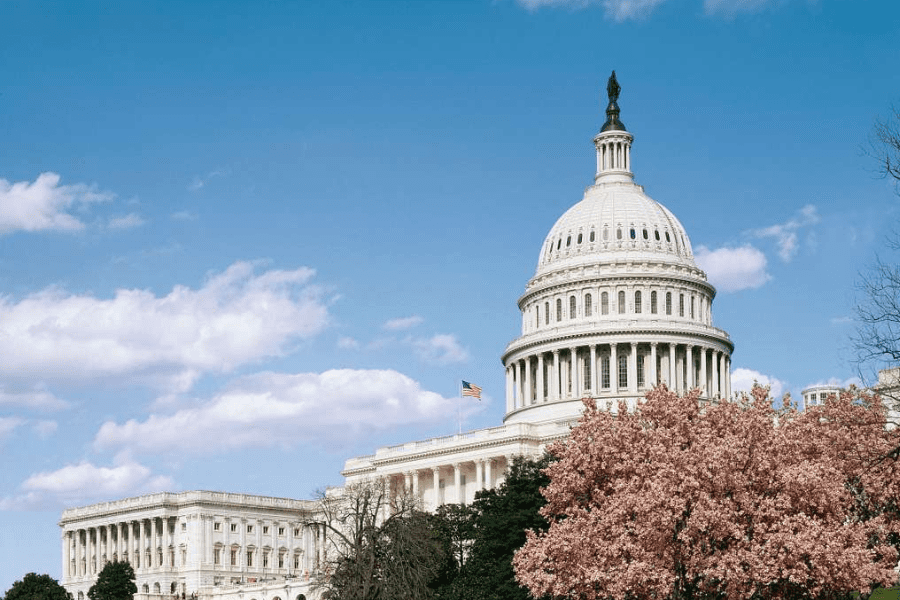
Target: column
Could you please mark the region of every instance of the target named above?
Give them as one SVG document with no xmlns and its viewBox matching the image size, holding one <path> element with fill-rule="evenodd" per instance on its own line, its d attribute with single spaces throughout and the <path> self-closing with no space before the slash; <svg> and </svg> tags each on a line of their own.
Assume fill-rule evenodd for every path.
<svg viewBox="0 0 900 600">
<path fill-rule="evenodd" d="M 668 386 L 671 391 L 677 392 L 676 367 L 676 344 L 670 342 L 669 347 L 669 373 Z"/>
<path fill-rule="evenodd" d="M 106 539 L 106 558 L 104 564 L 112 561 L 113 550 L 112 529 L 112 524 L 107 524 L 105 529 Z"/>
<path fill-rule="evenodd" d="M 150 559 L 148 562 L 148 567 L 159 567 L 158 554 L 157 550 L 159 541 L 158 543 L 157 518 L 151 518 L 151 544 Z"/>
<path fill-rule="evenodd" d="M 551 393 L 550 395 L 552 400 L 558 400 L 560 397 L 560 371 L 559 350 L 553 350 L 553 368 L 551 376 Z"/>
<path fill-rule="evenodd" d="M 524 360 L 524 365 L 525 375 L 524 379 L 525 383 L 525 392 L 523 396 L 524 405 L 529 406 L 533 404 L 533 389 L 532 384 L 531 361 L 531 357 L 527 356 Z"/>
<path fill-rule="evenodd" d="M 412 488 L 412 475 L 409 471 L 404 474 L 404 493 L 410 493 Z"/>
<path fill-rule="evenodd" d="M 161 517 L 162 537 L 162 554 L 163 556 L 162 565 L 167 568 L 171 568 L 171 559 L 169 551 L 169 547 L 171 543 L 169 529 L 169 518 L 166 516 Z"/>
<path fill-rule="evenodd" d="M 693 349 L 692 345 L 688 344 L 686 348 L 686 368 L 687 378 L 685 384 L 686 390 L 696 388 L 696 384 L 694 380 L 694 372 Z"/>
<path fill-rule="evenodd" d="M 720 395 L 719 368 L 719 362 L 717 356 L 718 352 L 714 351 L 711 358 L 712 360 L 713 377 L 712 388 L 712 396 Z"/>
<path fill-rule="evenodd" d="M 591 377 L 590 384 L 591 395 L 595 397 L 598 395 L 598 390 L 597 361 L 596 344 L 590 344 L 590 373 Z"/>
<path fill-rule="evenodd" d="M 75 576 L 81 577 L 85 575 L 85 569 L 82 562 L 85 560 L 85 552 L 84 550 L 82 532 L 83 530 L 80 529 L 75 532 L 76 536 L 75 541 L 75 557 L 76 561 L 75 570 Z"/>
<path fill-rule="evenodd" d="M 571 398 L 580 398 L 581 396 L 579 385 L 578 368 L 577 351 L 577 347 L 570 347 L 570 369 L 569 369 L 571 380 Z"/>
<path fill-rule="evenodd" d="M 520 381 L 521 383 L 519 362 L 517 359 L 514 363 L 514 402 L 515 408 L 520 408 L 523 406 L 521 394 L 521 388 Z"/>
<path fill-rule="evenodd" d="M 506 366 L 506 412 L 508 413 L 514 410 L 513 395 L 512 374 L 512 370 L 510 366 Z"/>
<path fill-rule="evenodd" d="M 726 397 L 730 399 L 731 397 L 730 369 L 731 361 L 729 356 L 725 356 L 725 377 Z"/>
<path fill-rule="evenodd" d="M 100 530 L 99 526 L 94 528 L 94 572 L 97 573 L 102 569 L 102 551 L 100 535 Z"/>
<path fill-rule="evenodd" d="M 246 557 L 247 549 L 246 539 L 247 519 L 239 519 L 239 526 L 240 527 L 239 538 L 240 547 L 239 554 L 240 556 L 239 561 L 239 565 L 243 573 L 247 565 Z"/>
<path fill-rule="evenodd" d="M 61 537 L 62 550 L 61 554 L 62 558 L 62 579 L 65 580 L 69 578 L 70 560 L 70 532 L 64 530 Z"/>
<path fill-rule="evenodd" d="M 476 486 L 476 490 L 480 491 L 484 489 L 483 472 L 483 461 L 479 459 L 475 461 L 476 471 L 476 479 L 477 481 Z"/>
<path fill-rule="evenodd" d="M 536 403 L 541 403 L 546 402 L 546 397 L 544 393 L 544 358 L 543 353 L 540 353 L 537 358 L 537 380 L 536 399 Z"/>
<path fill-rule="evenodd" d="M 649 385 L 651 388 L 656 386 L 658 381 L 657 366 L 657 342 L 651 342 L 650 347 L 651 345 L 650 365 L 649 374 L 650 374 Z"/>
<path fill-rule="evenodd" d="M 138 542 L 139 544 L 135 554 L 140 565 L 140 569 L 142 570 L 146 569 L 146 554 L 145 550 L 147 542 L 146 541 L 146 532 L 144 520 L 142 518 L 139 522 L 139 535 Z"/>
<path fill-rule="evenodd" d="M 455 501 L 458 504 L 463 503 L 463 495 L 461 487 L 461 471 L 459 463 L 453 463 L 454 475 Z"/>
<path fill-rule="evenodd" d="M 727 398 L 727 379 L 726 360 L 725 353 L 721 352 L 719 356 L 719 370 L 722 383 L 721 384 L 721 392 L 723 397 Z"/>
<path fill-rule="evenodd" d="M 124 530 L 122 521 L 116 524 L 117 530 L 116 536 L 117 544 L 117 554 L 119 562 L 124 560 L 125 548 L 123 536 L 123 532 Z"/>
<path fill-rule="evenodd" d="M 432 467 L 433 475 L 434 504 L 434 511 L 440 506 L 440 467 Z"/>
<path fill-rule="evenodd" d="M 699 385 L 702 391 L 701 396 L 708 396 L 707 359 L 706 361 L 707 350 L 705 347 L 700 347 L 700 383 Z"/>
<path fill-rule="evenodd" d="M 289 576 L 293 573 L 294 547 L 294 534 L 295 522 L 288 521 L 285 525 L 287 528 L 287 548 L 285 558 L 285 567 Z M 278 560 L 276 556 L 276 561 Z"/>
<path fill-rule="evenodd" d="M 617 347 L 617 343 L 610 343 L 610 390 L 612 394 L 618 394 L 618 368 Z"/>
<path fill-rule="evenodd" d="M 413 496 L 417 501 L 420 500 L 419 487 L 419 470 L 412 470 L 412 492 Z"/>
<path fill-rule="evenodd" d="M 636 393 L 638 389 L 637 374 L 637 344 L 633 342 L 629 344 L 628 367 L 628 391 Z"/>
</svg>

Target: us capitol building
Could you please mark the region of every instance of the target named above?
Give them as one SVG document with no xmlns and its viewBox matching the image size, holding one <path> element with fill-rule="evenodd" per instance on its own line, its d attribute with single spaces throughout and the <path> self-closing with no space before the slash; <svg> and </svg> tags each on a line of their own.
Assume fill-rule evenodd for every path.
<svg viewBox="0 0 900 600">
<path fill-rule="evenodd" d="M 605 124 L 594 138 L 596 172 L 582 199 L 557 219 L 540 248 L 536 270 L 517 303 L 522 316 L 522 334 L 507 346 L 501 358 L 506 372 L 506 412 L 501 426 L 377 449 L 374 454 L 347 459 L 342 474 L 347 484 L 381 477 L 418 495 L 428 510 L 445 503 L 470 503 L 478 490 L 498 486 L 515 455 L 538 456 L 547 444 L 565 437 L 580 416 L 583 397 L 593 397 L 599 406 L 615 412 L 621 400 L 631 411 L 650 388 L 660 382 L 681 393 L 699 387 L 702 399 L 730 398 L 730 359 L 734 346 L 726 332 L 713 326 L 712 304 L 716 292 L 694 260 L 689 236 L 673 213 L 652 198 L 634 181 L 631 156 L 632 137 L 619 117 L 619 88 L 614 72 L 609 81 Z M 62 530 L 62 583 L 76 600 L 83 600 L 106 561 L 128 560 L 135 569 L 139 600 L 194 594 L 209 600 L 302 600 L 319 597 L 312 585 L 320 574 L 327 549 L 325 528 L 317 518 L 317 502 L 218 492 L 194 491 L 155 494 L 64 510 L 59 524 Z"/>
</svg>

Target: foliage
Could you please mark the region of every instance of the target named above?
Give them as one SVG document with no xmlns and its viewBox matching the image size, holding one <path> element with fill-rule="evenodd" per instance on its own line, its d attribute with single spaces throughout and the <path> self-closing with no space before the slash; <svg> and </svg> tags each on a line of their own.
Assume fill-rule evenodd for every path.
<svg viewBox="0 0 900 600">
<path fill-rule="evenodd" d="M 89 588 L 88 597 L 92 600 L 132 600 L 137 590 L 134 571 L 130 563 L 123 561 L 107 562 L 100 572 L 95 583 Z"/>
<path fill-rule="evenodd" d="M 840 598 L 857 589 L 869 593 L 873 584 L 891 585 L 896 581 L 897 535 L 900 531 L 900 463 L 885 457 L 885 451 L 896 444 L 900 431 L 884 429 L 884 406 L 872 396 L 846 394 L 799 414 L 793 409 L 775 411 L 767 390 L 758 387 L 738 401 L 701 406 L 696 391 L 681 398 L 661 386 L 650 392 L 638 411 L 629 414 L 622 404 L 617 415 L 598 410 L 589 399 L 583 418 L 570 437 L 548 449 L 560 459 L 548 468 L 547 505 L 541 510 L 551 523 L 546 533 L 532 533 L 513 561 L 518 579 L 535 594 L 579 598 L 683 599 L 702 598 Z"/>
<path fill-rule="evenodd" d="M 4 600 L 72 600 L 71 594 L 53 578 L 46 574 L 39 575 L 35 573 L 28 573 L 20 580 L 15 581 L 5 594 Z"/>
<path fill-rule="evenodd" d="M 329 590 L 331 600 L 367 600 L 422 599 L 431 597 L 431 584 L 446 563 L 443 545 L 433 531 L 429 516 L 418 510 L 417 503 L 409 491 L 392 489 L 384 479 L 345 486 L 340 490 L 322 495 L 320 500 L 328 535 L 327 577 L 321 585 Z"/>
<path fill-rule="evenodd" d="M 471 508 L 472 520 L 471 530 L 472 534 L 468 555 L 458 577 L 448 589 L 442 591 L 440 598 L 474 600 L 486 599 L 497 600 L 523 600 L 531 598 L 529 592 L 516 581 L 512 566 L 512 555 L 525 543 L 527 530 L 544 531 L 549 524 L 539 511 L 546 502 L 539 490 L 550 482 L 544 472 L 551 459 L 546 455 L 533 461 L 522 457 L 515 457 L 504 482 L 496 489 L 479 492 Z"/>
</svg>

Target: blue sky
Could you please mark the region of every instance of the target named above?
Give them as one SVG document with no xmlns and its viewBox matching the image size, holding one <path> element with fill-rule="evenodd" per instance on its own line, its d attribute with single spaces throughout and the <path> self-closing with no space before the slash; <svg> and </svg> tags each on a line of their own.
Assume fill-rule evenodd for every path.
<svg viewBox="0 0 900 600">
<path fill-rule="evenodd" d="M 30 570 L 60 576 L 58 516 L 63 507 L 161 490 L 212 489 L 300 498 L 339 482 L 343 461 L 377 446 L 455 432 L 460 378 L 484 387 L 484 402 L 464 404 L 465 428 L 497 425 L 503 416 L 502 350 L 519 332 L 516 300 L 532 275 L 545 233 L 593 179 L 593 137 L 602 123 L 606 77 L 615 68 L 622 86 L 622 119 L 634 135 L 633 165 L 638 183 L 679 217 L 717 289 L 713 318 L 735 341 L 735 381 L 758 378 L 782 392 L 855 376 L 849 344 L 856 276 L 885 251 L 884 237 L 899 220 L 896 190 L 865 151 L 874 123 L 900 101 L 900 4 L 892 0 L 530 0 L 243 2 L 48 2 L 0 0 L 0 420 L 0 592 Z"/>
</svg>

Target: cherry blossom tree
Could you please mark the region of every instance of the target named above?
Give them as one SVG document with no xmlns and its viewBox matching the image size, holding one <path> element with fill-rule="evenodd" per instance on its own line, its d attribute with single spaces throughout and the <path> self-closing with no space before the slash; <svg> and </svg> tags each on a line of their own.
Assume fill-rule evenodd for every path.
<svg viewBox="0 0 900 600">
<path fill-rule="evenodd" d="M 858 589 L 868 593 L 875 584 L 890 585 L 896 582 L 900 523 L 900 464 L 885 452 L 897 444 L 898 430 L 886 431 L 883 404 L 865 393 L 845 394 L 802 413 L 774 409 L 767 390 L 758 387 L 738 401 L 701 405 L 696 391 L 680 397 L 661 386 L 650 392 L 638 411 L 629 414 L 621 404 L 617 415 L 601 411 L 589 399 L 582 419 L 569 439 L 556 443 L 548 450 L 560 459 L 546 468 L 551 482 L 543 491 L 548 503 L 541 511 L 551 524 L 545 533 L 530 532 L 526 543 L 513 559 L 517 578 L 535 597 L 663 599 L 724 598 L 841 598 Z"/>
</svg>

